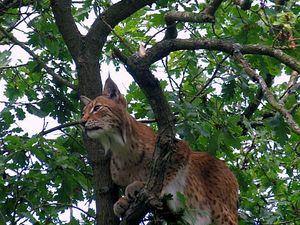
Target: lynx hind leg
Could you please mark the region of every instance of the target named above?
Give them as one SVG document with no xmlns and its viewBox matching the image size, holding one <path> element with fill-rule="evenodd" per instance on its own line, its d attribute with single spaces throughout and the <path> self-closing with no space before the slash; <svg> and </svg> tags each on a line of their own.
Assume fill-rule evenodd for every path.
<svg viewBox="0 0 300 225">
<path fill-rule="evenodd" d="M 114 213 L 117 217 L 122 218 L 124 214 L 129 207 L 129 199 L 126 196 L 119 198 L 119 200 L 114 204 L 113 209 Z"/>
<path fill-rule="evenodd" d="M 136 198 L 138 194 L 141 190 L 144 187 L 145 183 L 141 181 L 134 181 L 134 182 L 128 185 L 125 190 L 125 195 L 130 201 L 134 201 Z"/>
</svg>

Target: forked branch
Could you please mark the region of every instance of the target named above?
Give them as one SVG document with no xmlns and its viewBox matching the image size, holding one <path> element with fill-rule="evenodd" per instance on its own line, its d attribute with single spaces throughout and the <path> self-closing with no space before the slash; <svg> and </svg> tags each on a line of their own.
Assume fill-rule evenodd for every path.
<svg viewBox="0 0 300 225">
<path fill-rule="evenodd" d="M 244 68 L 244 70 L 250 78 L 258 82 L 263 92 L 265 97 L 271 106 L 282 115 L 286 122 L 294 132 L 300 135 L 300 128 L 298 124 L 294 121 L 292 116 L 288 110 L 284 107 L 284 105 L 278 102 L 277 101 L 270 90 L 269 89 L 264 79 L 258 74 L 251 67 L 240 52 L 234 52 L 233 56 L 236 61 Z"/>
<path fill-rule="evenodd" d="M 193 39 L 172 39 L 170 40 L 164 40 L 156 44 L 152 47 L 146 51 L 146 55 L 143 58 L 143 63 L 150 65 L 163 58 L 170 54 L 170 52 L 181 50 L 200 50 L 198 49 L 212 50 L 224 52 L 232 55 L 236 48 L 240 50 L 241 54 L 248 54 L 263 55 L 272 57 L 276 59 L 287 66 L 300 73 L 300 61 L 287 54 L 282 50 L 276 49 L 271 46 L 254 44 L 246 44 L 246 45 L 235 43 L 229 40 L 219 39 L 203 39 L 199 40 Z"/>
</svg>

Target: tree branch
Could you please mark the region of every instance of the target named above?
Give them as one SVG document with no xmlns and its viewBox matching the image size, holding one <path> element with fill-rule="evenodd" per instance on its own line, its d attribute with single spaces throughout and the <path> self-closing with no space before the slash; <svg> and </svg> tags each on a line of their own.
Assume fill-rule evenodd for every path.
<svg viewBox="0 0 300 225">
<path fill-rule="evenodd" d="M 134 13 L 140 9 L 157 1 L 158 0 L 123 0 L 116 3 L 111 6 L 105 11 L 99 15 L 92 25 L 89 31 L 86 36 L 88 46 L 87 47 L 94 51 L 95 48 L 100 50 L 106 41 L 107 37 L 111 31 L 118 23 L 127 18 Z"/>
<path fill-rule="evenodd" d="M 207 81 L 202 87 L 196 94 L 196 95 L 193 96 L 191 100 L 189 100 L 189 103 L 191 103 L 200 96 L 211 83 L 216 77 L 218 73 L 218 72 L 222 65 L 229 56 L 230 55 L 225 56 L 221 61 L 222 62 L 218 62 L 215 69 L 213 74 L 210 79 L 207 80 Z"/>
<path fill-rule="evenodd" d="M 298 73 L 295 71 L 294 70 L 291 74 L 287 87 L 286 91 L 284 93 L 279 99 L 280 104 L 281 103 L 284 103 L 285 101 L 293 90 L 296 90 L 298 85 L 297 81 L 299 77 L 299 73 Z"/>
<path fill-rule="evenodd" d="M 254 71 L 250 66 L 248 62 L 244 59 L 242 54 L 239 52 L 234 52 L 233 56 L 238 63 L 241 64 L 248 76 L 259 83 L 264 94 L 264 95 L 271 106 L 282 115 L 286 122 L 295 133 L 300 134 L 300 128 L 298 124 L 294 121 L 292 116 L 289 112 L 284 106 L 283 104 L 278 103 L 272 93 L 269 89 L 266 83 L 263 78 Z"/>
<path fill-rule="evenodd" d="M 263 92 L 262 88 L 259 88 L 257 91 L 257 92 L 253 101 L 249 103 L 248 107 L 245 109 L 243 114 L 242 114 L 245 118 L 250 119 L 253 114 L 256 110 L 260 104 L 261 101 L 264 95 L 263 96 Z M 266 79 L 266 81 L 265 81 L 268 88 L 271 87 L 272 84 L 274 79 L 274 76 L 270 74 L 267 74 Z"/>
<path fill-rule="evenodd" d="M 19 46 L 24 50 L 35 60 L 45 69 L 48 74 L 50 74 L 53 78 L 54 79 L 60 83 L 74 90 L 77 90 L 77 87 L 71 83 L 55 73 L 52 69 L 47 66 L 44 61 L 40 59 L 38 55 L 37 55 L 27 46 L 23 43 L 18 40 L 12 35 L 7 32 L 4 28 L 0 26 L 0 31 L 9 39 L 15 44 Z"/>
<path fill-rule="evenodd" d="M 213 23 L 214 21 L 214 17 L 213 15 L 201 12 L 201 13 L 186 12 L 170 11 L 165 14 L 165 20 L 170 23 L 175 21 L 182 22 L 187 22 L 200 23 L 204 23 L 208 22 Z"/>
<path fill-rule="evenodd" d="M 21 67 L 27 66 L 27 62 L 26 64 L 11 65 L 0 66 L 0 71 L 8 69 L 13 69 Z"/>
<path fill-rule="evenodd" d="M 82 47 L 82 36 L 79 31 L 76 25 L 73 17 L 71 11 L 71 5 L 72 1 L 70 0 L 51 0 L 51 5 L 55 20 L 59 30 L 71 54 L 73 59 L 76 61 L 79 59 L 80 51 Z"/>
<path fill-rule="evenodd" d="M 164 39 L 175 39 L 177 36 L 176 21 L 179 22 L 183 22 L 204 23 L 214 23 L 215 19 L 214 15 L 216 11 L 222 2 L 224 0 L 212 0 L 203 11 L 199 13 L 189 12 L 185 12 L 171 11 L 166 13 L 164 17 L 167 27 Z"/>
<path fill-rule="evenodd" d="M 120 225 L 133 224 L 138 224 L 150 207 L 153 206 L 153 201 L 158 201 L 157 196 L 161 191 L 165 175 L 165 171 L 175 148 L 175 137 L 174 117 L 168 103 L 163 94 L 159 82 L 150 71 L 149 66 L 143 62 L 144 58 L 134 56 L 134 55 L 128 58 L 122 54 L 117 48 L 114 53 L 122 62 L 126 64 L 125 66 L 127 70 L 138 84 L 149 101 L 154 113 L 159 129 L 159 133 L 155 148 L 155 149 L 150 176 L 144 189 L 139 195 L 138 200 L 131 205 Z"/>
<path fill-rule="evenodd" d="M 60 129 L 72 126 L 75 126 L 81 124 L 81 121 L 74 121 L 70 122 L 63 124 L 60 125 L 47 130 L 44 130 L 39 133 L 40 136 L 43 136 L 55 131 L 60 130 Z"/>
<path fill-rule="evenodd" d="M 250 44 L 244 45 L 232 42 L 232 41 L 221 39 L 204 39 L 200 40 L 190 39 L 172 39 L 170 40 L 164 40 L 156 44 L 151 48 L 146 51 L 143 62 L 145 64 L 150 65 L 159 60 L 167 56 L 171 52 L 181 50 L 197 50 L 201 49 L 210 50 L 215 50 L 225 52 L 232 55 L 236 48 L 240 50 L 241 54 L 253 54 L 264 55 L 272 57 L 278 60 L 282 63 L 296 71 L 300 74 L 300 62 L 294 58 L 285 53 L 281 50 L 273 48 L 270 46 L 254 44 Z"/>
<path fill-rule="evenodd" d="M 207 6 L 203 12 L 204 13 L 211 15 L 214 15 L 216 11 L 219 7 L 223 1 L 224 0 L 212 0 Z"/>
</svg>

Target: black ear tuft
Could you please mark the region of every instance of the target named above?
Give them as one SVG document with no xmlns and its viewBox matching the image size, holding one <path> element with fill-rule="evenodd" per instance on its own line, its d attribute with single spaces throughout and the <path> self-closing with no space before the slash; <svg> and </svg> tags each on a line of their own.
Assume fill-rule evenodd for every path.
<svg viewBox="0 0 300 225">
<path fill-rule="evenodd" d="M 87 97 L 82 95 L 81 94 L 80 99 L 84 105 L 85 106 L 90 102 L 92 102 L 90 101 L 92 100 Z"/>
<path fill-rule="evenodd" d="M 117 86 L 110 77 L 111 76 L 109 76 L 106 81 L 104 87 L 103 94 L 101 94 L 111 99 L 115 99 L 119 97 L 121 94 Z"/>
</svg>

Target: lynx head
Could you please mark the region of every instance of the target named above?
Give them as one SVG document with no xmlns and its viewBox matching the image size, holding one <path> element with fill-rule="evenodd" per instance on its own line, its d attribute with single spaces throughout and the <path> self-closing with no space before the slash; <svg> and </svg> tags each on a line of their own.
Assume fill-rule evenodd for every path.
<svg viewBox="0 0 300 225">
<path fill-rule="evenodd" d="M 99 139 L 105 149 L 109 148 L 112 143 L 117 143 L 123 145 L 126 143 L 126 118 L 127 114 L 126 107 L 126 100 L 120 92 L 117 86 L 110 77 L 106 80 L 102 96 L 95 97 L 94 101 L 84 96 L 80 97 L 85 106 L 83 110 L 82 121 L 86 132 L 89 137 L 95 139 Z"/>
</svg>

